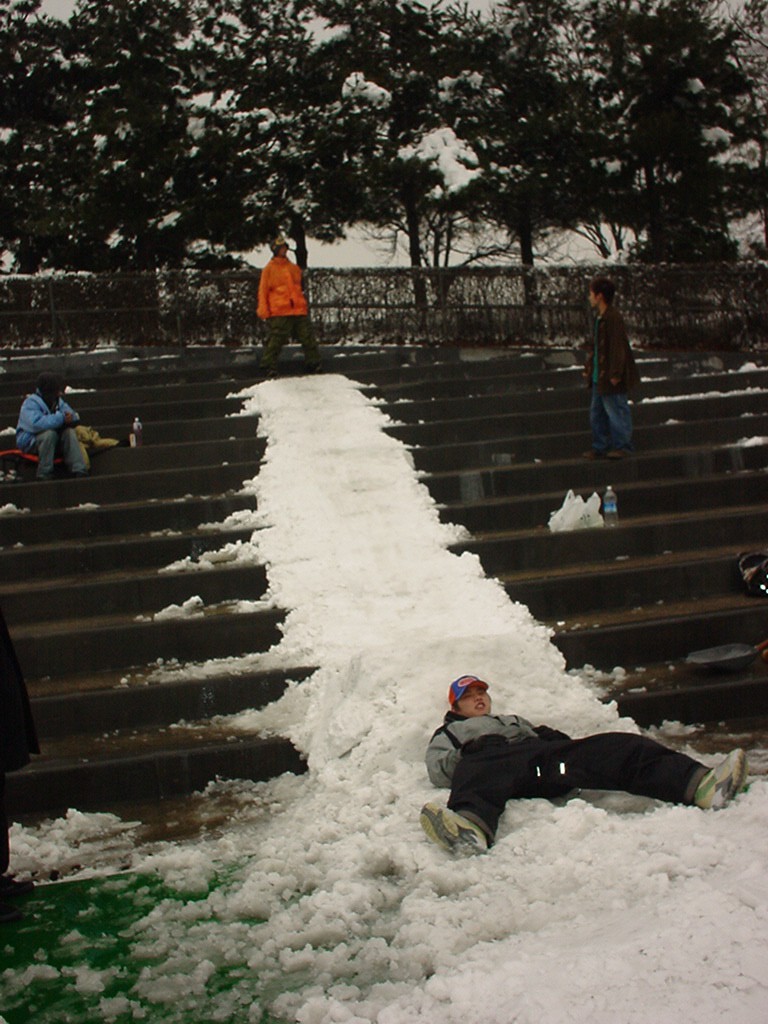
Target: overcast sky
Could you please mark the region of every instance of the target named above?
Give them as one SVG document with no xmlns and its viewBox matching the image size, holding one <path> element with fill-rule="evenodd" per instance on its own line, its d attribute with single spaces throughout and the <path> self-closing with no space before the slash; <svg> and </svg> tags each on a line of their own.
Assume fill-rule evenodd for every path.
<svg viewBox="0 0 768 1024">
<path fill-rule="evenodd" d="M 63 18 L 67 18 L 74 8 L 74 0 L 43 0 L 41 7 L 41 12 L 47 14 Z"/>
<path fill-rule="evenodd" d="M 43 0 L 41 7 L 42 12 L 56 17 L 67 18 L 71 13 L 75 5 L 75 0 Z M 480 10 L 486 9 L 492 5 L 493 0 L 469 0 L 469 7 Z"/>
</svg>

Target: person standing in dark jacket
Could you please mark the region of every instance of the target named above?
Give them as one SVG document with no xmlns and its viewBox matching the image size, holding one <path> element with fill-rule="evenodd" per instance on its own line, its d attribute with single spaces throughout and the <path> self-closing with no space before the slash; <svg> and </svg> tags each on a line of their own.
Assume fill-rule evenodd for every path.
<svg viewBox="0 0 768 1024">
<path fill-rule="evenodd" d="M 22 914 L 13 904 L 5 903 L 6 899 L 29 893 L 33 888 L 32 881 L 19 881 L 7 873 L 10 861 L 9 826 L 4 804 L 5 784 L 5 773 L 20 769 L 29 763 L 31 754 L 39 753 L 39 746 L 23 675 L 1 609 L 0 612 L 0 924 L 21 919 Z"/>
<path fill-rule="evenodd" d="M 743 788 L 748 769 L 745 751 L 736 749 L 712 769 L 647 737 L 631 733 L 607 732 L 576 739 L 548 726 L 536 726 L 517 715 L 492 715 L 487 683 L 469 674 L 454 680 L 449 689 L 450 710 L 430 740 L 425 756 L 429 778 L 436 786 L 451 787 L 447 810 L 430 801 L 421 810 L 420 823 L 429 839 L 451 852 L 482 852 L 491 846 L 507 800 L 518 798 L 559 798 L 579 789 L 622 791 L 659 800 L 716 809 L 725 805 Z"/>
<path fill-rule="evenodd" d="M 632 418 L 627 393 L 638 383 L 639 379 L 623 318 L 612 304 L 615 293 L 615 285 L 608 277 L 597 277 L 590 284 L 588 295 L 590 305 L 595 315 L 592 342 L 588 349 L 584 372 L 591 390 L 590 421 L 592 432 L 592 446 L 584 456 L 591 459 L 603 458 L 622 459 L 634 452 Z"/>
</svg>

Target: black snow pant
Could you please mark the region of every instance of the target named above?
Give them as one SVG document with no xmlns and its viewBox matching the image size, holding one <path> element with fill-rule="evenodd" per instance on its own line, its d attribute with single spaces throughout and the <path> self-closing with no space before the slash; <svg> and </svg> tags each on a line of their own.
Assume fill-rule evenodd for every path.
<svg viewBox="0 0 768 1024">
<path fill-rule="evenodd" d="M 648 738 L 628 733 L 602 733 L 575 740 L 530 738 L 511 743 L 499 736 L 489 736 L 473 742 L 471 749 L 462 755 L 454 772 L 448 807 L 481 824 L 492 840 L 507 801 L 516 798 L 554 798 L 564 796 L 576 789 L 621 791 L 674 803 L 691 803 L 698 783 L 708 769 L 686 755 L 673 751 Z"/>
</svg>

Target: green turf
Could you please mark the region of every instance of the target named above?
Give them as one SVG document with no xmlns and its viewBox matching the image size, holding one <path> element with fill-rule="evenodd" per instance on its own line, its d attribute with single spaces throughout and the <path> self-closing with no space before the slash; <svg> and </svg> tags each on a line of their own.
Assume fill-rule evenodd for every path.
<svg viewBox="0 0 768 1024">
<path fill-rule="evenodd" d="M 0 1019 L 12 1024 L 94 1024 L 106 1021 L 122 1024 L 135 1021 L 193 1023 L 215 1019 L 211 1014 L 218 993 L 223 995 L 238 986 L 240 1005 L 237 1015 L 219 1019 L 262 1024 L 281 1024 L 266 1013 L 256 1017 L 243 1001 L 258 1002 L 258 978 L 251 979 L 243 964 L 219 964 L 207 982 L 205 999 L 186 1009 L 177 1002 L 162 1004 L 147 1002 L 133 988 L 143 968 L 152 964 L 135 956 L 129 929 L 163 900 L 186 904 L 207 897 L 207 891 L 194 896 L 169 889 L 158 877 L 124 874 L 104 879 L 64 882 L 38 887 L 32 894 L 16 901 L 25 918 L 17 923 L 0 925 Z"/>
</svg>

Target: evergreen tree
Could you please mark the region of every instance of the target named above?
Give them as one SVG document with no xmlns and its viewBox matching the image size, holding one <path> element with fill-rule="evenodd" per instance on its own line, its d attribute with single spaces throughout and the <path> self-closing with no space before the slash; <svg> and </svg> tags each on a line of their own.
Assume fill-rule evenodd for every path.
<svg viewBox="0 0 768 1024">
<path fill-rule="evenodd" d="M 743 136 L 727 164 L 731 182 L 731 196 L 734 215 L 745 220 L 745 248 L 747 253 L 762 259 L 768 258 L 768 0 L 747 0 L 736 19 L 739 35 L 738 55 L 740 68 L 750 83 L 750 90 L 741 99 L 740 105 L 745 129 Z"/>
<path fill-rule="evenodd" d="M 184 224 L 191 205 L 182 185 L 187 160 L 186 49 L 190 28 L 188 0 L 169 0 L 160 6 L 151 0 L 80 0 L 71 18 L 65 55 L 71 69 L 75 105 L 72 135 L 75 152 L 68 164 L 67 198 L 72 218 L 72 234 L 59 253 L 59 265 L 103 269 L 115 267 L 143 270 L 176 265 L 183 259 L 187 235 Z"/>
<path fill-rule="evenodd" d="M 463 187 L 474 175 L 475 154 L 441 118 L 439 81 L 445 71 L 451 21 L 439 4 L 429 7 L 414 0 L 376 0 L 362 8 L 352 0 L 319 0 L 316 6 L 333 30 L 321 53 L 342 83 L 345 121 L 358 123 L 354 146 L 350 149 L 360 187 L 362 220 L 397 241 L 400 236 L 405 238 L 411 266 L 416 267 L 446 263 L 463 216 Z"/>
<path fill-rule="evenodd" d="M 61 61 L 59 23 L 39 16 L 40 0 L 0 0 L 0 243 L 4 268 L 30 274 L 52 262 L 51 252 L 59 239 L 67 236 L 68 224 L 60 203 L 60 162 L 69 144 L 66 75 Z"/>
<path fill-rule="evenodd" d="M 208 111 L 201 110 L 201 143 L 228 153 L 227 196 L 216 210 L 222 214 L 220 242 L 245 249 L 266 241 L 279 230 L 288 233 L 295 241 L 298 263 L 307 265 L 307 236 L 330 242 L 342 236 L 345 226 L 357 219 L 359 182 L 352 158 L 359 148 L 357 119 L 345 118 L 341 84 L 329 67 L 309 11 L 300 3 L 269 1 L 257 5 L 247 0 L 218 0 L 196 5 L 196 17 L 202 48 L 207 52 L 205 82 L 213 99 Z"/>
<path fill-rule="evenodd" d="M 579 68 L 573 58 L 575 36 L 578 31 L 579 4 L 562 0 L 507 0 L 496 7 L 489 23 L 477 22 L 473 33 L 464 35 L 465 69 L 457 78 L 443 82 L 444 96 L 453 124 L 460 125 L 479 157 L 483 170 L 483 211 L 486 219 L 501 228 L 509 240 L 518 246 L 522 263 L 533 264 L 537 244 L 550 230 L 574 227 L 585 207 L 575 186 L 588 162 L 588 134 L 584 125 L 584 95 Z"/>
<path fill-rule="evenodd" d="M 630 226 L 637 240 L 634 250 L 637 257 L 656 262 L 730 258 L 735 252 L 728 230 L 726 175 L 722 159 L 739 127 L 733 122 L 734 104 L 748 87 L 734 60 L 736 31 L 715 17 L 716 4 L 700 0 L 597 0 L 592 9 L 590 40 L 596 75 L 594 108 L 603 138 L 602 153 L 603 184 L 600 190 L 600 205 L 605 220 Z"/>
</svg>

